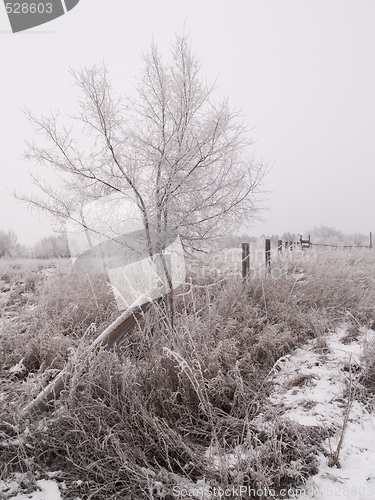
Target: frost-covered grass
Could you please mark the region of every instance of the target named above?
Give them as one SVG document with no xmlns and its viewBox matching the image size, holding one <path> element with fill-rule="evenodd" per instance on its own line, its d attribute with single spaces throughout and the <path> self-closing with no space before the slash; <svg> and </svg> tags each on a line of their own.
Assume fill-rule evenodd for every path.
<svg viewBox="0 0 375 500">
<path fill-rule="evenodd" d="M 190 268 L 192 278 L 175 293 L 175 322 L 172 330 L 162 306 L 154 306 L 112 352 L 103 350 L 84 355 L 84 349 L 116 316 L 115 301 L 107 285 L 102 281 L 72 272 L 68 261 L 46 263 L 47 272 L 38 268 L 38 262 L 26 261 L 16 269 L 10 261 L 0 261 L 0 283 L 5 283 L 1 296 L 0 365 L 0 479 L 3 485 L 22 473 L 25 491 L 32 491 L 35 480 L 57 478 L 63 499 L 210 498 L 209 491 L 227 486 L 247 488 L 247 493 L 257 491 L 258 498 L 268 489 L 282 496 L 284 490 L 306 486 L 322 465 L 330 460 L 329 443 L 341 422 L 294 418 L 288 408 L 279 404 L 278 393 L 304 390 L 318 384 L 319 373 L 292 367 L 281 387 L 274 376 L 297 352 L 309 352 L 324 365 L 332 349 L 331 334 L 345 325 L 343 343 L 359 342 L 375 322 L 375 251 L 298 252 L 279 259 L 273 256 L 271 273 L 266 273 L 254 259 L 250 281 L 243 286 L 239 276 L 229 274 L 231 269 L 239 270 L 240 252 L 196 264 Z M 63 366 L 68 366 L 69 383 L 59 399 L 46 414 L 35 420 L 20 418 L 21 410 Z M 366 407 L 371 408 L 375 384 L 374 342 L 367 336 L 357 363 L 356 381 L 363 380 L 354 398 Z M 304 396 L 302 403 L 312 414 L 317 403 Z M 5 499 L 14 496 L 14 490 L 2 493 Z M 345 388 L 341 388 L 343 403 L 345 408 Z"/>
</svg>

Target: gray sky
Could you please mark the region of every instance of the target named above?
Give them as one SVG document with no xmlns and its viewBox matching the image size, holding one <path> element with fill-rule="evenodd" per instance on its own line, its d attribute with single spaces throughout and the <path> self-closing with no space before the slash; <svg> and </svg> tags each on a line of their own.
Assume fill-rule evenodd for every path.
<svg viewBox="0 0 375 500">
<path fill-rule="evenodd" d="M 149 49 L 152 38 L 166 56 L 175 33 L 189 32 L 193 48 L 202 60 L 201 76 L 211 82 L 217 78 L 217 101 L 228 96 L 231 107 L 242 108 L 246 123 L 251 129 L 255 157 L 269 163 L 272 169 L 265 181 L 265 188 L 270 191 L 268 203 L 269 211 L 264 214 L 265 224 L 257 224 L 251 232 L 255 235 L 306 231 L 316 225 L 332 226 L 347 233 L 375 231 L 375 189 L 375 2 L 371 0 L 239 0 L 231 2 L 219 0 L 142 0 L 138 2 L 122 0 L 80 0 L 79 4 L 67 14 L 49 23 L 25 32 L 12 35 L 5 9 L 0 5 L 1 82 L 0 104 L 1 160 L 0 229 L 14 228 L 20 243 L 31 244 L 52 232 L 47 217 L 31 214 L 24 206 L 13 200 L 7 191 L 15 188 L 26 193 L 35 189 L 29 180 L 28 170 L 35 168 L 19 158 L 24 149 L 24 141 L 33 137 L 33 131 L 22 113 L 22 108 L 29 107 L 37 114 L 49 114 L 50 110 L 74 111 L 77 95 L 68 69 L 105 63 L 109 66 L 115 90 L 132 93 L 133 79 L 142 66 L 140 53 Z"/>
</svg>

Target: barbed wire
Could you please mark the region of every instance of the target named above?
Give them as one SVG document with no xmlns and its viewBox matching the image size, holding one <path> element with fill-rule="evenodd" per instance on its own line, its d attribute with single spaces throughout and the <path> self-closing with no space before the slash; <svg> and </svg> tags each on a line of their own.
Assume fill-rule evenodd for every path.
<svg viewBox="0 0 375 500">
<path fill-rule="evenodd" d="M 370 246 L 368 245 L 341 245 L 325 244 L 311 243 L 310 241 L 309 245 L 312 246 L 322 246 L 326 247 L 343 248 L 370 248 Z"/>
</svg>

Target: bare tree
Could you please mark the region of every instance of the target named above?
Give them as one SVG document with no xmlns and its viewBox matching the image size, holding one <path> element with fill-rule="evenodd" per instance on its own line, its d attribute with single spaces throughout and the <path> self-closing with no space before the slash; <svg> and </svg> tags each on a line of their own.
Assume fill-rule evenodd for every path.
<svg viewBox="0 0 375 500">
<path fill-rule="evenodd" d="M 59 258 L 66 258 L 70 256 L 69 252 L 69 248 L 67 239 L 66 234 L 61 234 L 57 236 L 50 236 L 43 238 L 37 242 L 34 246 L 32 250 L 33 256 L 40 259 Z"/>
<path fill-rule="evenodd" d="M 0 257 L 6 256 L 13 256 L 11 257 L 20 256 L 22 253 L 23 249 L 19 243 L 17 243 L 17 236 L 11 227 L 7 232 L 0 230 Z"/>
<path fill-rule="evenodd" d="M 30 111 L 25 112 L 37 133 L 45 135 L 49 142 L 46 147 L 31 142 L 25 155 L 27 159 L 55 170 L 59 176 L 59 187 L 53 187 L 42 178 L 32 175 L 33 181 L 43 194 L 20 197 L 33 205 L 46 210 L 61 220 L 72 217 L 83 204 L 112 193 L 131 194 L 141 212 L 145 231 L 149 234 L 151 227 L 160 235 L 169 228 L 177 229 L 185 249 L 201 248 L 203 244 L 257 218 L 260 209 L 259 198 L 261 183 L 267 168 L 253 159 L 248 150 L 251 143 L 239 112 L 230 110 L 227 99 L 218 104 L 211 101 L 215 86 L 207 86 L 199 77 L 200 63 L 192 52 L 187 37 L 176 37 L 171 47 L 172 61 L 166 65 L 154 44 L 144 57 L 144 68 L 136 81 L 136 97 L 116 98 L 111 85 L 106 67 L 71 71 L 82 93 L 77 112 L 68 127 L 61 123 L 62 117 L 58 114 L 39 118 Z"/>
</svg>

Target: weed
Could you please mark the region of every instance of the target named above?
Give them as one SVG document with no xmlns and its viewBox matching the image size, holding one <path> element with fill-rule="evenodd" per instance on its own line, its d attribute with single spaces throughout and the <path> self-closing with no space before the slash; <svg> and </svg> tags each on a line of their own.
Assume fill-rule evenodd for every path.
<svg viewBox="0 0 375 500">
<path fill-rule="evenodd" d="M 361 359 L 362 373 L 361 383 L 371 394 L 375 394 L 375 340 L 371 340 L 365 339 L 362 345 Z"/>
</svg>

